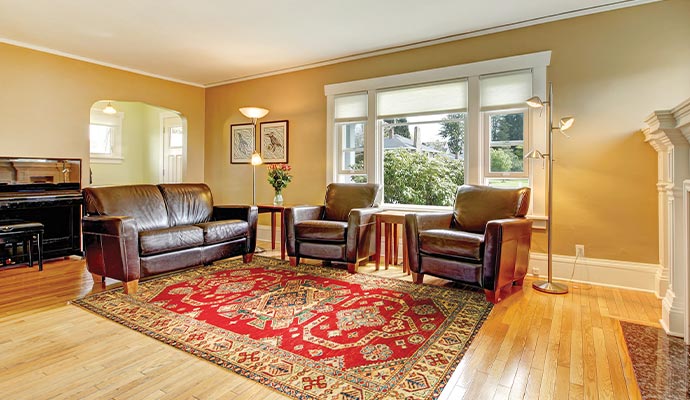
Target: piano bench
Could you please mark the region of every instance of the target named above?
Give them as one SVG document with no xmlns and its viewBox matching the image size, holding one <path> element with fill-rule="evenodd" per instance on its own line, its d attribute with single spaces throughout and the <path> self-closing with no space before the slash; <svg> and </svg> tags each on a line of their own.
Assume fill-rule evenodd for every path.
<svg viewBox="0 0 690 400">
<path fill-rule="evenodd" d="M 43 240 L 44 226 L 42 223 L 17 220 L 0 220 L 0 248 L 4 248 L 8 244 L 12 244 L 13 258 L 17 256 L 17 244 L 22 243 L 24 247 L 24 253 L 28 255 L 29 266 L 33 268 L 33 251 L 34 241 L 37 248 L 39 271 L 43 271 Z M 1 255 L 2 259 L 2 266 L 7 265 L 7 258 Z"/>
</svg>

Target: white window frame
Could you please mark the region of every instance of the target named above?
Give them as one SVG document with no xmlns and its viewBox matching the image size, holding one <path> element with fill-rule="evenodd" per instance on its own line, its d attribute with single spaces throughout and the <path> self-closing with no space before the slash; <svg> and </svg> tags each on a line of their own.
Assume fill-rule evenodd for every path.
<svg viewBox="0 0 690 400">
<path fill-rule="evenodd" d="M 103 125 L 113 127 L 113 134 L 111 138 L 111 147 L 112 151 L 110 154 L 94 153 L 90 153 L 90 162 L 95 164 L 102 163 L 122 163 L 124 159 L 122 155 L 122 122 L 124 118 L 124 112 L 117 112 L 116 114 L 110 115 L 103 113 L 102 109 L 92 108 L 90 113 L 89 134 L 89 141 L 90 139 L 90 125 Z"/>
<path fill-rule="evenodd" d="M 326 183 L 335 182 L 339 173 L 336 163 L 339 159 L 339 144 L 334 134 L 335 124 L 334 115 L 335 109 L 334 100 L 335 96 L 349 93 L 364 92 L 368 93 L 368 115 L 365 133 L 365 163 L 366 173 L 369 182 L 376 182 L 383 173 L 383 138 L 371 132 L 377 132 L 376 92 L 380 90 L 391 88 L 426 84 L 464 78 L 468 81 L 467 135 L 465 139 L 464 159 L 465 165 L 465 182 L 472 184 L 483 184 L 485 173 L 483 163 L 485 146 L 482 137 L 482 119 L 479 98 L 479 76 L 528 69 L 532 69 L 532 94 L 546 99 L 546 68 L 550 64 L 551 50 L 534 53 L 408 73 L 326 85 L 324 91 L 327 98 Z M 528 217 L 535 220 L 535 228 L 545 228 L 546 215 L 546 171 L 538 166 L 532 165 L 527 168 L 527 173 L 532 189 L 530 213 Z M 547 141 L 546 116 L 538 110 L 528 109 L 526 140 L 532 148 L 540 149 L 544 153 Z M 385 204 L 385 208 L 399 208 L 411 210 L 449 209 L 449 207 L 409 206 L 401 206 Z"/>
<path fill-rule="evenodd" d="M 523 138 L 522 142 L 526 155 L 530 148 L 529 132 L 529 111 L 528 107 L 520 108 L 511 107 L 504 109 L 497 109 L 483 112 L 482 120 L 483 152 L 483 177 L 482 181 L 486 182 L 488 178 L 529 178 L 529 171 L 531 167 L 528 160 L 523 160 L 524 167 L 523 172 L 491 172 L 490 167 L 491 160 L 490 159 L 491 139 L 490 132 L 491 127 L 490 120 L 491 116 L 496 115 L 512 114 L 522 112 L 524 116 L 523 121 Z"/>
</svg>

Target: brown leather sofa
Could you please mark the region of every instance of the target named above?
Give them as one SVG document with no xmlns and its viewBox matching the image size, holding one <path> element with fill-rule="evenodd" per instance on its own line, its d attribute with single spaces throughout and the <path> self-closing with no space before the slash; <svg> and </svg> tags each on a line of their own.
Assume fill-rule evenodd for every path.
<svg viewBox="0 0 690 400">
<path fill-rule="evenodd" d="M 327 186 L 324 206 L 303 206 L 286 208 L 283 221 L 286 231 L 286 249 L 292 266 L 296 266 L 302 257 L 323 260 L 335 263 L 346 263 L 349 272 L 354 273 L 359 263 L 365 261 L 375 253 L 375 214 L 382 209 L 375 207 L 376 198 L 380 189 L 379 184 L 333 183 Z"/>
<path fill-rule="evenodd" d="M 410 268 L 412 272 L 414 282 L 420 284 L 426 274 L 480 286 L 490 302 L 495 303 L 501 301 L 501 289 L 514 285 L 522 286 L 528 267 L 532 222 L 524 218 L 529 206 L 530 188 L 504 189 L 474 185 L 463 185 L 458 189 L 452 213 L 422 213 L 406 215 L 406 230 Z"/>
<path fill-rule="evenodd" d="M 82 220 L 83 237 L 88 269 L 92 274 L 95 282 L 104 283 L 105 277 L 123 281 L 125 293 L 135 293 L 140 278 L 192 266 L 211 263 L 216 260 L 237 255 L 243 255 L 244 262 L 250 262 L 255 249 L 258 212 L 256 206 L 214 206 L 211 191 L 206 184 L 161 184 L 157 185 L 136 185 L 84 188 L 83 193 L 86 216 Z"/>
</svg>

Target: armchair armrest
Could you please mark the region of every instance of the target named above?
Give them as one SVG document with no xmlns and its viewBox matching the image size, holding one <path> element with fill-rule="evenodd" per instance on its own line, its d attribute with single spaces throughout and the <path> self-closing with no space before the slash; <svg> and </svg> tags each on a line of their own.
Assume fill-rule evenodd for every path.
<svg viewBox="0 0 690 400">
<path fill-rule="evenodd" d="M 257 206 L 243 205 L 219 205 L 213 207 L 213 220 L 223 220 L 236 219 L 245 221 L 249 224 L 246 253 L 253 253 L 256 247 L 258 216 L 258 210 Z"/>
<path fill-rule="evenodd" d="M 307 220 L 317 220 L 322 218 L 325 210 L 325 206 L 298 206 L 285 208 L 282 223 L 285 228 L 285 245 L 288 256 L 294 257 L 296 253 L 296 245 L 295 224 Z"/>
<path fill-rule="evenodd" d="M 411 271 L 416 272 L 420 272 L 419 247 L 419 232 L 431 229 L 449 229 L 453 216 L 453 212 L 444 212 L 442 213 L 413 213 L 405 215 L 406 228 L 405 232 L 408 250 L 408 261 Z"/>
<path fill-rule="evenodd" d="M 485 231 L 485 248 L 484 252 L 482 286 L 486 289 L 495 291 L 509 283 L 523 279 L 527 271 L 529 260 L 529 251 L 531 243 L 532 221 L 524 218 L 508 218 L 510 219 L 493 220 L 488 222 Z"/>
<path fill-rule="evenodd" d="M 82 221 L 84 245 L 88 270 L 95 274 L 127 282 L 140 279 L 140 268 L 138 230 L 135 219 L 128 216 L 84 216 Z"/>
<path fill-rule="evenodd" d="M 375 246 L 375 241 L 373 240 L 375 224 L 375 215 L 383 210 L 381 208 L 371 207 L 366 208 L 356 208 L 351 210 L 348 216 L 347 241 L 347 250 L 346 259 L 348 263 L 355 263 L 359 260 L 367 257 L 374 252 Z"/>
</svg>

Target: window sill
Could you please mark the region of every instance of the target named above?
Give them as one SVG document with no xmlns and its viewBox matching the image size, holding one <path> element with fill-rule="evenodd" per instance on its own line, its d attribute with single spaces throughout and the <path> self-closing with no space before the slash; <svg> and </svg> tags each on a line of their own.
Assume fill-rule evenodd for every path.
<svg viewBox="0 0 690 400">
<path fill-rule="evenodd" d="M 90 162 L 93 164 L 122 164 L 124 160 L 122 157 L 111 157 L 93 156 L 93 154 L 90 158 Z"/>
</svg>

